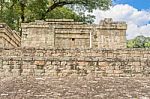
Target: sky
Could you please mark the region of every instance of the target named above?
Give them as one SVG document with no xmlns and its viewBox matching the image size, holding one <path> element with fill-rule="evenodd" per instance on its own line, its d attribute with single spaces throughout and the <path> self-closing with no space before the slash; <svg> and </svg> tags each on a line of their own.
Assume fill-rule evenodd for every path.
<svg viewBox="0 0 150 99">
<path fill-rule="evenodd" d="M 141 10 L 142 9 L 150 9 L 150 0 L 114 0 L 114 3 L 119 4 L 128 4 L 136 8 L 137 9 Z"/>
<path fill-rule="evenodd" d="M 126 22 L 128 26 L 127 33 L 126 32 L 127 36 L 127 39 L 132 39 L 136 37 L 136 36 L 143 35 L 147 37 L 149 36 L 150 38 L 150 0 L 114 0 L 113 5 L 110 9 L 106 11 L 96 10 L 92 13 L 96 16 L 95 23 L 99 24 L 97 23 L 101 22 L 99 21 L 105 18 L 113 18 L 114 21 L 124 21 Z"/>
</svg>

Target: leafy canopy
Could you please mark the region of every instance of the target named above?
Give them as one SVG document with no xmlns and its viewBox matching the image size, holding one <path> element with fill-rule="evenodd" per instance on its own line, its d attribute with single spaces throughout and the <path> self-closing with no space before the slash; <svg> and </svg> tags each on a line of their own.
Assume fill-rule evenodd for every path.
<svg viewBox="0 0 150 99">
<path fill-rule="evenodd" d="M 128 48 L 150 48 L 150 37 L 138 36 L 137 37 L 131 40 L 128 40 L 127 45 Z"/>
<path fill-rule="evenodd" d="M 85 11 L 91 12 L 95 9 L 100 9 L 104 10 L 108 9 L 111 4 L 111 0 L 0 0 L 0 21 L 6 22 L 6 23 L 14 29 L 19 30 L 20 24 L 22 22 L 30 22 L 38 19 L 42 19 L 43 20 L 47 18 L 66 18 L 73 19 L 76 21 L 82 21 L 86 23 L 92 23 L 94 20 L 94 16 L 89 15 L 85 15 Z"/>
</svg>

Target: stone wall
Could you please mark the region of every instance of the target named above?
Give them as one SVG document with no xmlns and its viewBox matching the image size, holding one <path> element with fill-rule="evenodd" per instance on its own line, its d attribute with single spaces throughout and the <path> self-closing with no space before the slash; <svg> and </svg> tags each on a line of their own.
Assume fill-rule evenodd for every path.
<svg viewBox="0 0 150 99">
<path fill-rule="evenodd" d="M 135 49 L 113 50 L 97 50 L 85 49 L 81 50 L 77 49 L 37 49 L 33 48 L 27 49 L 17 48 L 19 49 L 0 49 L 0 76 L 20 76 L 18 75 L 26 76 L 30 75 L 35 76 L 66 76 L 74 74 L 81 75 L 95 74 L 97 76 L 118 76 L 122 77 L 131 76 L 150 76 L 150 49 Z"/>
<path fill-rule="evenodd" d="M 22 32 L 21 47 L 28 47 L 43 48 L 53 48 L 54 46 L 54 32 L 53 28 L 48 25 L 49 24 L 42 22 L 44 21 L 35 21 L 37 22 L 33 22 L 29 24 L 27 23 L 23 23 L 22 26 Z"/>
<path fill-rule="evenodd" d="M 86 48 L 90 48 L 90 33 L 91 27 L 89 27 L 85 25 L 77 25 L 75 26 L 65 26 L 67 27 L 57 26 L 55 29 L 55 48 L 66 48 L 64 49 L 68 48 L 66 49 L 73 48 L 71 49 L 78 48 L 82 48 L 82 49 Z"/>
<path fill-rule="evenodd" d="M 100 26 L 98 27 L 97 28 L 98 31 L 97 34 L 98 39 L 97 37 L 98 44 L 97 42 L 98 45 L 97 45 L 99 49 L 103 48 L 108 49 L 106 48 L 113 49 L 121 49 L 126 48 L 127 44 L 126 46 L 126 32 L 127 26 L 125 22 L 113 22 L 113 20 L 108 18 L 108 19 L 103 20 L 100 22 Z"/>
<path fill-rule="evenodd" d="M 59 48 L 70 49 L 79 48 L 84 49 L 91 48 L 95 49 L 95 48 L 99 49 L 103 48 L 104 49 L 121 49 L 126 48 L 126 31 L 127 27 L 126 23 L 122 22 L 113 22 L 112 19 L 106 19 L 101 21 L 99 25 L 94 25 L 84 24 L 81 22 L 75 22 L 71 19 L 51 19 L 44 21 L 40 21 L 38 20 L 34 22 L 28 23 L 23 23 L 22 26 L 22 31 L 23 33 L 21 45 L 22 47 L 26 47 L 45 48 Z"/>
<path fill-rule="evenodd" d="M 19 34 L 20 33 L 16 33 L 18 32 L 12 30 L 9 26 L 6 26 L 8 25 L 4 23 L 0 23 L 0 47 L 5 48 L 11 48 L 20 47 L 21 45 L 21 38 Z"/>
</svg>

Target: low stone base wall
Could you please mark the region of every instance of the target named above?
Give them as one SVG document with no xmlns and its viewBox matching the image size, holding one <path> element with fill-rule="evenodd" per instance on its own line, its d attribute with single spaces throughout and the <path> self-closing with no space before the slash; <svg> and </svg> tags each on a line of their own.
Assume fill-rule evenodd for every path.
<svg viewBox="0 0 150 99">
<path fill-rule="evenodd" d="M 107 77 L 118 77 L 145 76 L 150 76 L 150 49 L 135 49 L 113 50 L 94 50 L 90 49 L 84 50 L 78 49 L 74 50 L 60 49 L 23 49 L 20 48 L 16 49 L 0 49 L 0 75 L 1 77 L 12 76 L 60 76 L 60 77 L 72 75 L 79 75 L 83 76 L 91 74 L 93 74 L 98 77 L 104 76 Z"/>
</svg>

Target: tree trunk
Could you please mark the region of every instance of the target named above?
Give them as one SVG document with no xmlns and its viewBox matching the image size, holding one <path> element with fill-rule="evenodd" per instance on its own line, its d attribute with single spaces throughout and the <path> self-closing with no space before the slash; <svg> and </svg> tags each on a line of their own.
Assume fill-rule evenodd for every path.
<svg viewBox="0 0 150 99">
<path fill-rule="evenodd" d="M 21 4 L 21 22 L 23 23 L 25 20 L 24 12 L 25 8 L 25 5 L 23 4 Z"/>
<path fill-rule="evenodd" d="M 52 11 L 53 10 L 58 7 L 63 7 L 65 5 L 71 4 L 75 4 L 75 1 L 58 1 L 60 2 L 55 2 L 53 5 L 49 6 L 46 12 L 42 14 L 42 15 L 41 19 L 45 19 L 47 13 Z"/>
<path fill-rule="evenodd" d="M 0 21 L 3 21 L 3 5 L 4 1 L 2 0 L 0 2 L 1 6 L 0 4 L 1 7 L 0 12 Z"/>
</svg>

